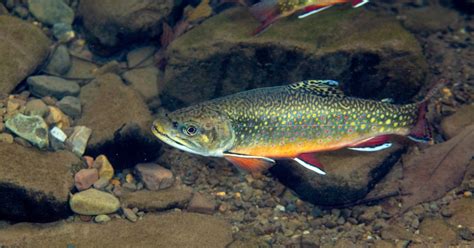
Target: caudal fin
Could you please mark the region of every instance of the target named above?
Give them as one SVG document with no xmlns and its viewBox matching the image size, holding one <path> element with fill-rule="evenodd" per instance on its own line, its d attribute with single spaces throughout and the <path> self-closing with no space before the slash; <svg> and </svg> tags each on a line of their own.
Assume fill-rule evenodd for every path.
<svg viewBox="0 0 474 248">
<path fill-rule="evenodd" d="M 417 142 L 428 143 L 432 141 L 432 134 L 431 129 L 426 119 L 426 114 L 428 110 L 428 102 L 441 88 L 445 86 L 447 82 L 445 79 L 440 79 L 434 86 L 427 94 L 422 101 L 418 103 L 418 117 L 417 121 L 415 125 L 408 136 L 408 138 Z"/>
</svg>

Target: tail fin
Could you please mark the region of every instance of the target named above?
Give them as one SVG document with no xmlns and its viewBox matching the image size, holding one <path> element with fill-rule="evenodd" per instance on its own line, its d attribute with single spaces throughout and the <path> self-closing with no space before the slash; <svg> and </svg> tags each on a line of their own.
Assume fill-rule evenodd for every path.
<svg viewBox="0 0 474 248">
<path fill-rule="evenodd" d="M 428 110 L 428 102 L 441 88 L 445 86 L 447 82 L 444 78 L 440 80 L 434 86 L 427 94 L 422 101 L 418 103 L 418 117 L 417 121 L 415 125 L 412 129 L 408 136 L 410 139 L 417 142 L 428 143 L 432 142 L 432 134 L 431 129 L 426 119 L 426 114 Z"/>
</svg>

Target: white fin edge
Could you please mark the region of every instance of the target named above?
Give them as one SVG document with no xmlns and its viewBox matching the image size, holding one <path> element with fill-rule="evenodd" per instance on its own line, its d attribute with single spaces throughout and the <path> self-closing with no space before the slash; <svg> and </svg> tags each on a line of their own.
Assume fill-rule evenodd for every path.
<svg viewBox="0 0 474 248">
<path fill-rule="evenodd" d="M 348 149 L 357 151 L 370 152 L 378 151 L 386 149 L 391 147 L 392 145 L 392 143 L 385 143 L 380 145 L 372 147 L 349 147 Z"/>
<path fill-rule="evenodd" d="M 353 8 L 357 8 L 362 6 L 369 2 L 369 0 L 366 0 L 362 1 L 362 2 L 358 4 L 353 6 Z"/>
<path fill-rule="evenodd" d="M 240 154 L 229 153 L 225 153 L 222 155 L 229 156 L 238 157 L 242 158 L 257 159 L 261 159 L 275 164 L 276 163 L 275 160 L 272 159 L 267 157 L 257 156 L 248 155 Z"/>
<path fill-rule="evenodd" d="M 298 162 L 301 165 L 307 169 L 308 169 L 322 175 L 326 175 L 326 172 L 323 171 L 317 167 L 309 164 L 302 160 L 298 158 L 294 158 L 294 161 Z"/>
<path fill-rule="evenodd" d="M 299 19 L 302 19 L 309 16 L 317 13 L 327 9 L 333 6 L 331 5 L 318 9 L 314 10 L 304 14 L 298 16 Z"/>
</svg>

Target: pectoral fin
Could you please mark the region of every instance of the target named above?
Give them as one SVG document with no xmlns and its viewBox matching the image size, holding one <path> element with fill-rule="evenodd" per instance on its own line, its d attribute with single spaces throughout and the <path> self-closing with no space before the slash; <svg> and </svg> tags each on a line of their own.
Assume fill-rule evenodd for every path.
<svg viewBox="0 0 474 248">
<path fill-rule="evenodd" d="M 308 169 L 322 175 L 326 175 L 326 173 L 322 164 L 315 158 L 313 154 L 309 153 L 305 153 L 298 155 L 294 160 L 307 169 Z"/>
<path fill-rule="evenodd" d="M 275 164 L 275 160 L 266 157 L 246 155 L 240 154 L 228 153 L 224 153 L 224 157 L 233 164 L 238 167 L 247 171 L 252 172 L 260 172 L 265 170 L 269 168 Z"/>
<path fill-rule="evenodd" d="M 391 136 L 387 135 L 380 135 L 382 136 L 378 136 L 364 140 L 349 147 L 348 149 L 357 151 L 361 151 L 370 152 L 383 150 L 391 147 L 393 143 L 389 142 Z"/>
</svg>

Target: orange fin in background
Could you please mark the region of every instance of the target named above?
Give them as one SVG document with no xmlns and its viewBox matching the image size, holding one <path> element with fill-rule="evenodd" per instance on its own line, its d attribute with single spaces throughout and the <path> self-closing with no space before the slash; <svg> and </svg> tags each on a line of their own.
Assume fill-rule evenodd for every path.
<svg viewBox="0 0 474 248">
<path fill-rule="evenodd" d="M 392 142 L 389 142 L 391 136 L 387 135 L 381 135 L 371 138 L 367 139 L 350 146 L 348 149 L 357 151 L 361 151 L 370 152 L 383 150 L 388 148 L 392 146 Z"/>
<path fill-rule="evenodd" d="M 236 166 L 247 171 L 252 172 L 260 172 L 270 168 L 271 167 L 275 164 L 275 161 L 272 159 L 264 157 L 239 154 L 228 153 L 224 153 L 224 158 L 226 159 Z"/>
<path fill-rule="evenodd" d="M 262 32 L 267 29 L 270 25 L 277 21 L 280 17 L 280 12 L 278 8 L 278 5 L 277 0 L 264 0 L 260 2 L 253 5 L 249 8 L 250 13 L 258 20 L 262 23 L 261 24 L 253 33 L 253 35 L 256 35 Z"/>
<path fill-rule="evenodd" d="M 294 158 L 293 160 L 297 162 L 301 165 L 307 169 L 308 169 L 322 175 L 326 175 L 326 173 L 322 164 L 315 158 L 313 153 L 303 153 Z"/>
</svg>

